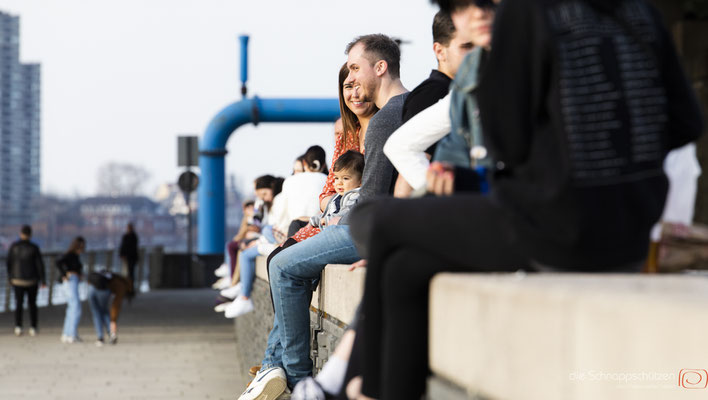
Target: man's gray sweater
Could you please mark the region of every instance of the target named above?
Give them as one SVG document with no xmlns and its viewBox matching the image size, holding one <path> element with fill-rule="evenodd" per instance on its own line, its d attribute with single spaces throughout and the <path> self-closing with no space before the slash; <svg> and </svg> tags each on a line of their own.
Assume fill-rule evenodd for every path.
<svg viewBox="0 0 708 400">
<path fill-rule="evenodd" d="M 408 92 L 392 97 L 370 120 L 365 139 L 365 162 L 359 198 L 360 203 L 378 196 L 391 194 L 392 183 L 394 168 L 383 152 L 383 146 L 390 136 L 402 123 L 402 108 Z M 349 214 L 346 214 L 338 224 L 349 224 Z"/>
</svg>

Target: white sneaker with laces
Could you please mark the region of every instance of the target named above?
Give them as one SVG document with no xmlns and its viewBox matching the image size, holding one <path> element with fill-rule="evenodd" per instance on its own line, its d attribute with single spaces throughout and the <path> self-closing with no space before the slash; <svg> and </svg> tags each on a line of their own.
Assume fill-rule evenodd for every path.
<svg viewBox="0 0 708 400">
<path fill-rule="evenodd" d="M 285 371 L 279 367 L 275 367 L 259 371 L 256 376 L 251 382 L 246 390 L 239 396 L 238 400 L 271 400 L 282 399 L 284 394 L 289 399 L 289 392 L 287 388 L 287 383 Z"/>
<path fill-rule="evenodd" d="M 17 336 L 21 336 L 23 332 L 22 333 L 22 328 L 18 326 L 17 325 L 14 329 L 14 334 Z"/>
<path fill-rule="evenodd" d="M 241 292 L 241 284 L 240 282 L 235 285 L 220 291 L 220 295 L 226 297 L 226 298 L 235 299 Z"/>
<path fill-rule="evenodd" d="M 225 318 L 235 318 L 242 315 L 254 311 L 254 306 L 252 300 L 240 296 L 227 306 L 225 310 Z"/>
<path fill-rule="evenodd" d="M 38 331 L 34 328 L 32 326 L 29 330 L 29 336 L 33 337 L 36 336 L 37 332 Z"/>
</svg>

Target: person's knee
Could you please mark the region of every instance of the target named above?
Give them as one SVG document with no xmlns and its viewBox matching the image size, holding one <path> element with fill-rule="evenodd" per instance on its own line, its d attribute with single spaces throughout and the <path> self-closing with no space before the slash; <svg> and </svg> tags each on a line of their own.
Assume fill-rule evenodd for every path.
<svg viewBox="0 0 708 400">
<path fill-rule="evenodd" d="M 278 282 L 282 275 L 283 269 L 285 265 L 286 257 L 281 257 L 281 253 L 270 259 L 268 275 L 269 273 L 269 281 L 271 282 L 271 286 L 274 282 Z"/>
</svg>

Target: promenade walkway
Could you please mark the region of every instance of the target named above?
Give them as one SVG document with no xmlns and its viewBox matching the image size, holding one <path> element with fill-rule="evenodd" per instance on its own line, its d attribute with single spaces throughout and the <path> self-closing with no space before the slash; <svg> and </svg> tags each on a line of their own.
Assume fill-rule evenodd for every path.
<svg viewBox="0 0 708 400">
<path fill-rule="evenodd" d="M 187 289 L 183 290 L 161 290 L 140 294 L 131 305 L 125 303 L 119 323 L 119 340 L 117 345 L 94 346 L 95 336 L 88 305 L 85 301 L 79 333 L 84 343 L 66 345 L 59 342 L 65 306 L 40 307 L 40 333 L 35 337 L 13 335 L 14 320 L 11 312 L 0 313 L 0 400 L 39 399 L 66 400 L 100 399 L 105 400 L 156 399 L 233 399 L 240 393 L 246 382 L 246 376 L 238 370 L 233 322 L 212 311 L 215 291 L 204 289 Z M 26 330 L 28 317 L 25 313 Z"/>
</svg>

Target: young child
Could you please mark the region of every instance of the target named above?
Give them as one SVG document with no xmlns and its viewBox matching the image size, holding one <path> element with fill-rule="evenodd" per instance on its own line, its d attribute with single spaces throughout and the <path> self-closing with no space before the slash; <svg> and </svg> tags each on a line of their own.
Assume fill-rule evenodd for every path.
<svg viewBox="0 0 708 400">
<path fill-rule="evenodd" d="M 364 156 L 358 152 L 350 150 L 340 156 L 334 164 L 333 169 L 335 178 L 334 184 L 337 194 L 332 197 L 327 204 L 322 214 L 314 216 L 310 219 L 310 224 L 314 226 L 322 229 L 329 225 L 331 220 L 335 217 L 339 217 L 336 221 L 351 210 L 358 200 L 361 183 L 361 179 L 364 167 Z"/>
</svg>

